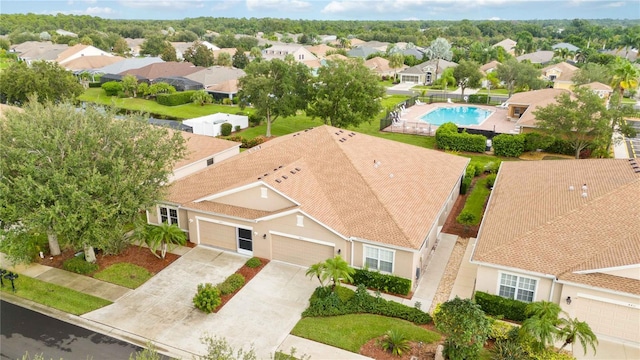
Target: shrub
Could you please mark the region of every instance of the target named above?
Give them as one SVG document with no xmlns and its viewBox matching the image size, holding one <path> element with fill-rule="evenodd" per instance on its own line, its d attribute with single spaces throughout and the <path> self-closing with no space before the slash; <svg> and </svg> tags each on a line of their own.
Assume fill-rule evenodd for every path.
<svg viewBox="0 0 640 360">
<path fill-rule="evenodd" d="M 486 143 L 486 137 L 478 134 L 470 134 L 465 132 L 459 133 L 457 127 L 454 123 L 449 122 L 439 126 L 436 132 L 436 144 L 438 148 L 445 150 L 451 150 L 482 153 L 485 151 Z"/>
<path fill-rule="evenodd" d="M 411 280 L 374 271 L 370 271 L 365 269 L 355 269 L 355 272 L 353 276 L 353 285 L 363 285 L 368 288 L 382 291 L 387 293 L 405 295 L 409 294 L 411 287 Z"/>
<path fill-rule="evenodd" d="M 234 273 L 225 279 L 225 281 L 221 283 L 216 286 L 220 292 L 221 295 L 228 295 L 233 293 L 239 289 L 245 284 L 245 280 L 244 276 L 240 274 Z"/>
<path fill-rule="evenodd" d="M 251 259 L 247 260 L 248 261 L 244 264 L 248 267 L 251 268 L 256 268 L 262 265 L 262 261 L 258 258 L 256 257 L 252 257 Z"/>
<path fill-rule="evenodd" d="M 494 347 L 490 350 L 491 354 L 491 359 L 496 360 L 529 360 L 529 357 L 518 341 L 514 340 L 499 340 L 495 342 Z"/>
<path fill-rule="evenodd" d="M 492 162 L 494 161 L 487 163 L 484 167 L 484 171 L 485 173 L 489 173 L 496 174 L 500 166 L 500 162 Z"/>
<path fill-rule="evenodd" d="M 509 334 L 511 330 L 514 326 L 506 322 L 498 320 L 491 319 L 492 323 L 491 324 L 491 330 L 489 334 L 489 338 L 496 340 L 506 340 L 509 338 Z"/>
<path fill-rule="evenodd" d="M 351 297 L 346 296 L 348 292 L 344 292 L 339 295 L 329 287 L 317 287 L 310 299 L 310 306 L 301 314 L 305 317 L 333 316 L 357 313 L 367 313 L 403 319 L 418 324 L 426 324 L 432 321 L 431 315 L 419 309 L 381 298 L 370 295 L 364 285 L 359 285 L 355 293 Z M 349 298 L 343 302 L 340 297 Z"/>
<path fill-rule="evenodd" d="M 530 152 L 535 151 L 538 149 L 547 149 L 554 141 L 553 137 L 548 135 L 536 132 L 530 132 L 524 134 L 524 151 Z"/>
<path fill-rule="evenodd" d="M 341 302 L 345 303 L 349 301 L 355 294 L 355 291 L 352 290 L 343 286 L 338 286 L 333 289 L 333 290 L 336 294 L 340 300 Z"/>
<path fill-rule="evenodd" d="M 515 157 L 519 157 L 524 151 L 524 147 L 525 139 L 524 135 L 518 134 L 519 135 L 501 134 L 493 137 L 493 142 L 494 152 L 496 156 Z"/>
<path fill-rule="evenodd" d="M 468 227 L 476 224 L 479 223 L 479 220 L 474 213 L 468 210 L 464 210 L 460 212 L 460 214 L 456 217 L 456 221 L 461 224 L 464 225 L 466 230 L 468 230 Z"/>
<path fill-rule="evenodd" d="M 228 136 L 231 134 L 232 130 L 232 124 L 230 123 L 223 123 L 220 130 L 222 136 Z"/>
<path fill-rule="evenodd" d="M 237 125 L 234 127 L 234 131 L 237 132 L 241 130 L 241 126 L 239 125 Z"/>
<path fill-rule="evenodd" d="M 191 103 L 193 95 L 197 92 L 193 90 L 179 92 L 164 94 L 159 94 L 156 96 L 156 100 L 159 104 L 167 106 L 176 106 Z"/>
<path fill-rule="evenodd" d="M 468 96 L 468 101 L 469 103 L 478 104 L 487 104 L 488 102 L 488 98 L 489 98 L 487 94 L 472 94 Z"/>
<path fill-rule="evenodd" d="M 405 335 L 395 330 L 388 330 L 384 337 L 380 342 L 382 349 L 393 354 L 395 356 L 402 356 L 403 354 L 411 349 L 409 342 Z"/>
<path fill-rule="evenodd" d="M 107 96 L 117 96 L 119 92 L 123 92 L 123 87 L 121 83 L 116 81 L 109 81 L 101 85 L 101 87 L 105 92 Z"/>
<path fill-rule="evenodd" d="M 250 114 L 248 118 L 250 126 L 252 127 L 259 126 L 261 123 L 263 119 L 264 118 L 256 114 Z"/>
<path fill-rule="evenodd" d="M 527 317 L 525 314 L 526 303 L 516 300 L 504 298 L 499 296 L 477 291 L 475 294 L 475 300 L 481 307 L 486 314 L 493 316 L 502 316 L 506 319 L 519 322 L 524 321 Z"/>
<path fill-rule="evenodd" d="M 195 307 L 202 311 L 206 313 L 211 313 L 221 304 L 220 291 L 217 287 L 210 283 L 203 283 L 198 285 L 196 294 L 193 299 L 193 303 Z"/>
<path fill-rule="evenodd" d="M 495 181 L 497 175 L 494 173 L 490 173 L 492 174 L 487 175 L 486 180 L 487 187 L 490 189 L 494 187 Z"/>
<path fill-rule="evenodd" d="M 67 260 L 63 264 L 63 269 L 65 270 L 84 275 L 92 273 L 98 270 L 98 265 L 94 263 L 90 263 L 85 260 L 83 256 L 77 256 Z"/>
<path fill-rule="evenodd" d="M 222 104 L 225 105 L 230 105 L 232 104 L 232 100 L 228 98 L 224 98 L 223 100 L 222 98 Z"/>
<path fill-rule="evenodd" d="M 102 84 L 98 82 L 90 82 L 88 85 L 89 88 L 101 88 L 102 86 Z"/>
</svg>

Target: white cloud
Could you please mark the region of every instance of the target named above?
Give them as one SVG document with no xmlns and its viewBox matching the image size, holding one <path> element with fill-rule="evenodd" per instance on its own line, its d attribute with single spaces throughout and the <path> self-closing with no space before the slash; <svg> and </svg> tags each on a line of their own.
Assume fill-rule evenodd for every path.
<svg viewBox="0 0 640 360">
<path fill-rule="evenodd" d="M 136 0 L 132 1 L 126 0 L 120 0 L 119 3 L 122 7 L 134 8 L 156 10 L 172 10 L 172 11 L 189 9 L 200 8 L 204 7 L 204 0 L 182 0 L 178 1 L 160 0 Z"/>
<path fill-rule="evenodd" d="M 102 16 L 113 15 L 117 13 L 114 9 L 107 7 L 90 7 L 86 9 L 85 14 L 93 16 Z"/>
<path fill-rule="evenodd" d="M 608 3 L 603 7 L 613 8 L 620 7 L 625 5 L 625 2 L 621 1 L 617 2 L 614 2 Z"/>
<path fill-rule="evenodd" d="M 247 9 L 251 11 L 258 10 L 290 10 L 295 11 L 306 10 L 311 8 L 311 3 L 306 1 L 296 0 L 246 0 L 246 5 Z"/>
<path fill-rule="evenodd" d="M 431 11 L 435 8 L 448 8 L 450 12 L 452 8 L 460 9 L 462 8 L 467 9 L 491 7 L 502 5 L 506 3 L 512 3 L 515 1 L 499 0 L 380 0 L 376 1 L 354 0 L 333 0 L 323 8 L 322 13 L 342 13 L 360 11 L 373 11 L 379 13 L 393 13 L 422 10 L 423 11 Z"/>
<path fill-rule="evenodd" d="M 216 1 L 212 7 L 211 5 L 211 10 L 215 11 L 219 11 L 231 9 L 241 5 L 242 0 L 227 0 L 225 1 Z"/>
<path fill-rule="evenodd" d="M 502 19 L 499 17 L 492 17 L 487 20 L 494 21 L 498 21 Z"/>
</svg>

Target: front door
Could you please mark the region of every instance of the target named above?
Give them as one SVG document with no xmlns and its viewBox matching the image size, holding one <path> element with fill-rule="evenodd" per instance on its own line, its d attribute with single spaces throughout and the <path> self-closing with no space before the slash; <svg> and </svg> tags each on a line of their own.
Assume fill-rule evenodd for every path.
<svg viewBox="0 0 640 360">
<path fill-rule="evenodd" d="M 238 253 L 249 255 L 253 255 L 252 244 L 252 230 L 237 228 L 238 240 Z"/>
</svg>

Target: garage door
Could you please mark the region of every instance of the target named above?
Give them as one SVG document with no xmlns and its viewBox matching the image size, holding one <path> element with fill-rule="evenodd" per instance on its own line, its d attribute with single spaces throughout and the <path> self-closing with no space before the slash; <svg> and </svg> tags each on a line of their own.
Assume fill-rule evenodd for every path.
<svg viewBox="0 0 640 360">
<path fill-rule="evenodd" d="M 234 227 L 198 220 L 199 228 L 200 243 L 230 250 L 236 251 L 237 247 L 237 241 L 236 228 Z"/>
<path fill-rule="evenodd" d="M 272 256 L 273 260 L 277 260 L 289 263 L 305 266 L 309 266 L 313 264 L 325 261 L 325 260 L 334 256 L 334 247 L 326 245 L 275 235 L 272 235 Z"/>
<path fill-rule="evenodd" d="M 619 305 L 607 303 L 595 300 L 583 298 L 579 298 L 575 300 L 576 308 L 576 317 L 582 321 L 587 322 L 590 326 L 594 333 L 632 341 L 636 342 L 640 342 L 640 328 L 637 321 L 640 317 L 640 309 Z"/>
</svg>

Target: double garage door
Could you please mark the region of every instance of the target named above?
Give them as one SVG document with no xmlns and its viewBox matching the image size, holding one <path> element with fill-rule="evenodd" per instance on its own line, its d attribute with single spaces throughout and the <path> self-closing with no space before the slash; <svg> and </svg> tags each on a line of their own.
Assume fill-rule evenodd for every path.
<svg viewBox="0 0 640 360">
<path fill-rule="evenodd" d="M 617 338 L 636 342 L 640 342 L 640 326 L 638 326 L 638 320 L 640 317 L 640 309 L 631 307 L 613 304 L 586 298 L 579 298 L 574 301 L 576 308 L 576 316 L 579 320 L 587 322 L 590 326 L 594 333 Z"/>
<path fill-rule="evenodd" d="M 316 263 L 322 262 L 334 256 L 334 246 L 325 245 L 313 242 L 295 239 L 277 235 L 272 235 L 272 259 L 303 266 L 309 266 Z"/>
<path fill-rule="evenodd" d="M 288 263 L 304 266 L 308 266 L 325 260 L 334 256 L 334 246 L 307 241 L 276 235 L 272 235 L 272 259 Z M 199 221 L 199 227 L 200 243 L 232 251 L 238 251 L 238 232 L 236 227 L 204 221 Z M 239 251 L 245 253 L 245 251 Z"/>
</svg>

